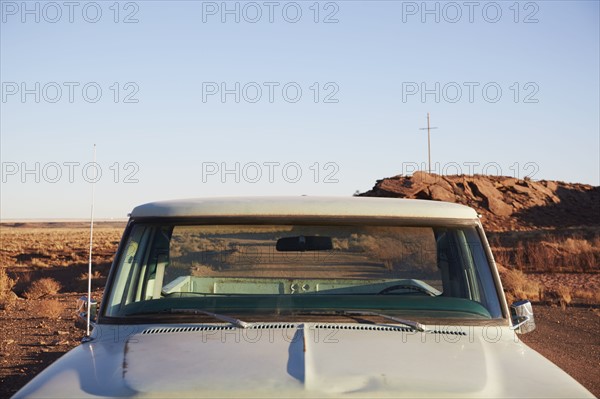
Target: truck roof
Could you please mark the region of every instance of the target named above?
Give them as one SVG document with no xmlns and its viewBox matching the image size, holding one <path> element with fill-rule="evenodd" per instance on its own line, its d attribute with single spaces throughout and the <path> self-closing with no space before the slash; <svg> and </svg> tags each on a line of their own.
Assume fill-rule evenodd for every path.
<svg viewBox="0 0 600 399">
<path fill-rule="evenodd" d="M 157 217 L 161 218 L 226 217 L 230 216 L 259 217 L 349 217 L 440 219 L 477 219 L 477 213 L 472 208 L 454 203 L 426 200 L 368 197 L 347 197 L 289 196 L 287 197 L 210 197 L 152 202 L 135 207 L 129 216 L 133 218 L 144 218 Z"/>
</svg>

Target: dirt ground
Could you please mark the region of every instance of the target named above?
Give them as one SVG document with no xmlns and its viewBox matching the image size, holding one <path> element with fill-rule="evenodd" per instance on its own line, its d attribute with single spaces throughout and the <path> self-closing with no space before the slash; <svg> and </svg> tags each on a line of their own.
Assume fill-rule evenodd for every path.
<svg viewBox="0 0 600 399">
<path fill-rule="evenodd" d="M 520 336 L 524 342 L 563 369 L 589 390 L 595 397 L 600 397 L 600 307 L 569 307 L 564 310 L 556 306 L 534 305 L 534 313 L 537 326 L 536 330 L 528 334 Z"/>
<path fill-rule="evenodd" d="M 9 397 L 45 368 L 65 353 L 79 344 L 84 334 L 83 330 L 75 326 L 75 315 L 76 301 L 83 294 L 73 293 L 67 293 L 40 300 L 29 300 L 19 299 L 10 310 L 0 310 L 0 328 L 1 332 L 0 347 L 0 398 Z M 50 319 L 40 316 L 38 308 L 43 300 L 56 299 L 65 306 L 59 319 Z M 99 297 L 102 292 L 97 292 L 93 297 Z"/>
</svg>

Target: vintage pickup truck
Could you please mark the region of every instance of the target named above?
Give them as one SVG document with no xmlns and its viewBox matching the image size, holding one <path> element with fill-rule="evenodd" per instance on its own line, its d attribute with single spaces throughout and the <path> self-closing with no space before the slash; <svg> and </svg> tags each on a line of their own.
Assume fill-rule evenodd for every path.
<svg viewBox="0 0 600 399">
<path fill-rule="evenodd" d="M 519 340 L 517 333 L 525 333 L 535 328 L 530 302 L 523 300 L 508 307 L 489 245 L 475 210 L 452 203 L 404 199 L 304 197 L 213 198 L 158 202 L 137 206 L 132 212 L 114 261 L 98 312 L 90 305 L 94 327 L 90 336 L 23 387 L 14 397 L 245 397 L 544 397 L 593 397 L 570 376 Z"/>
</svg>

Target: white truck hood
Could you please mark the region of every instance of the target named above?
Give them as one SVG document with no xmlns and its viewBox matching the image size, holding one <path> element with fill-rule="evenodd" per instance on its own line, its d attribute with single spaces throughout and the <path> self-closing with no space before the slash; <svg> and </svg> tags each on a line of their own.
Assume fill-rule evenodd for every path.
<svg viewBox="0 0 600 399">
<path fill-rule="evenodd" d="M 134 335 L 113 325 L 115 334 L 105 334 L 72 350 L 44 371 L 17 393 L 15 397 L 250 397 L 542 397 L 593 397 L 587 390 L 556 366 L 518 340 L 512 331 L 505 327 L 462 327 L 462 336 L 457 333 L 457 327 L 436 328 L 437 332 L 417 333 L 404 328 L 353 324 L 269 324 L 250 329 L 239 329 L 227 326 L 142 326 Z"/>
</svg>

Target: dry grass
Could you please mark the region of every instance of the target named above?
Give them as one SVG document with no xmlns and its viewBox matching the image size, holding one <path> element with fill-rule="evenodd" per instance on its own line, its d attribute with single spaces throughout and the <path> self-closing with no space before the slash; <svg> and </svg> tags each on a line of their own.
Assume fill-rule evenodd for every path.
<svg viewBox="0 0 600 399">
<path fill-rule="evenodd" d="M 44 268 L 77 264 L 84 264 L 88 262 L 89 240 L 89 226 L 65 223 L 43 224 L 28 224 L 24 226 L 18 226 L 8 223 L 1 226 L 0 233 L 0 239 L 2 243 L 2 249 L 0 253 L 0 266 L 10 267 L 31 266 L 38 268 Z M 114 223 L 98 223 L 94 230 L 94 257 L 93 262 L 96 264 L 110 262 L 115 251 L 123 231 L 124 224 Z"/>
<path fill-rule="evenodd" d="M 61 284 L 55 280 L 51 278 L 43 278 L 33 282 L 29 288 L 24 292 L 24 296 L 28 299 L 37 299 L 42 298 L 49 295 L 53 295 L 59 292 L 61 288 Z"/>
<path fill-rule="evenodd" d="M 27 272 L 25 272 L 19 273 L 18 280 L 19 284 L 24 284 L 29 285 L 33 278 L 31 270 Z"/>
<path fill-rule="evenodd" d="M 594 291 L 579 289 L 575 289 L 573 292 L 573 297 L 581 299 L 584 303 L 595 304 L 600 304 L 600 291 Z"/>
<path fill-rule="evenodd" d="M 550 289 L 546 291 L 544 298 L 546 302 L 560 305 L 562 309 L 566 309 L 566 307 L 572 303 L 575 295 L 575 289 L 565 286 L 561 286 L 556 288 Z"/>
<path fill-rule="evenodd" d="M 557 291 L 559 303 L 564 310 L 571 303 L 573 299 L 572 290 L 570 287 L 563 286 L 558 288 Z"/>
<path fill-rule="evenodd" d="M 16 281 L 10 278 L 6 272 L 5 268 L 0 268 L 0 298 L 13 288 L 16 282 Z"/>
<path fill-rule="evenodd" d="M 574 304 L 600 304 L 600 293 L 598 289 L 596 276 L 600 275 L 600 230 L 596 229 L 558 230 L 546 230 L 490 234 L 490 243 L 497 263 L 507 267 L 499 268 L 508 300 L 525 296 L 531 299 L 556 304 L 564 307 Z"/>
<path fill-rule="evenodd" d="M 15 296 L 12 290 L 17 282 L 9 276 L 4 268 L 0 268 L 0 309 L 4 309 L 9 306 L 13 303 Z"/>
<path fill-rule="evenodd" d="M 494 243 L 491 243 L 493 253 L 496 264 L 500 267 L 500 265 L 509 265 L 513 264 L 511 263 L 512 257 L 511 259 L 511 254 L 508 249 L 503 248 L 499 246 L 494 246 L 498 244 Z"/>
<path fill-rule="evenodd" d="M 64 304 L 58 300 L 54 299 L 50 299 L 48 300 L 44 300 L 40 301 L 37 310 L 40 317 L 42 317 L 54 320 L 60 319 L 65 309 Z"/>
<path fill-rule="evenodd" d="M 504 289 L 508 303 L 511 303 L 517 300 L 524 299 L 528 299 L 532 301 L 540 301 L 544 295 L 542 286 L 538 283 L 527 278 L 527 276 L 522 271 L 515 269 L 508 269 L 498 264 L 498 269 L 500 273 Z"/>
<path fill-rule="evenodd" d="M 554 303 L 560 305 L 563 309 L 575 302 L 587 304 L 600 304 L 600 292 L 593 290 L 587 290 L 566 286 L 560 286 L 560 287 L 550 290 L 546 293 L 545 298 L 548 303 Z"/>
<path fill-rule="evenodd" d="M 102 278 L 102 274 L 97 270 L 92 272 L 92 280 Z M 88 279 L 88 273 L 86 272 L 84 273 L 83 273 L 79 276 L 79 280 L 87 281 Z"/>
<path fill-rule="evenodd" d="M 500 243 L 499 239 L 492 240 L 492 245 L 495 257 L 499 263 L 527 272 L 600 272 L 600 235 L 596 235 L 590 239 L 575 235 L 570 236 L 554 236 L 543 238 L 520 240 L 514 243 Z"/>
<path fill-rule="evenodd" d="M 529 275 L 517 269 L 509 269 L 498 264 L 498 269 L 500 273 L 506 297 L 509 304 L 517 300 L 524 299 L 528 299 L 534 302 L 541 302 L 560 305 L 564 309 L 568 306 L 574 303 L 587 304 L 600 304 L 600 292 L 594 289 L 587 289 L 577 288 L 572 284 L 567 284 L 556 286 L 545 286 Z"/>
</svg>

